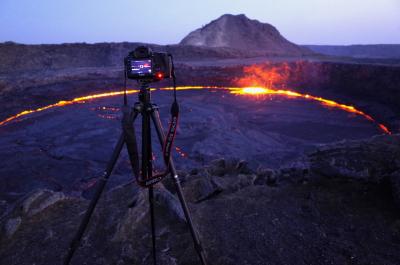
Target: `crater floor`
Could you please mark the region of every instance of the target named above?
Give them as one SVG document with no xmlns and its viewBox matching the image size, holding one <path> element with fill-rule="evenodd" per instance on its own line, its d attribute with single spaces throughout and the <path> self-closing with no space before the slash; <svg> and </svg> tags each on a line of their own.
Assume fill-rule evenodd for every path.
<svg viewBox="0 0 400 265">
<path fill-rule="evenodd" d="M 318 144 L 333 142 L 345 139 L 361 139 L 382 133 L 375 124 L 358 115 L 346 113 L 342 110 L 329 108 L 308 100 L 288 98 L 280 96 L 252 96 L 234 95 L 224 91 L 202 90 L 179 91 L 179 99 L 181 108 L 180 123 L 175 145 L 179 149 L 174 152 L 177 169 L 187 169 L 207 164 L 210 160 L 220 157 L 246 159 L 253 166 L 261 165 L 265 167 L 278 168 L 290 163 L 306 152 L 314 150 Z M 27 115 L 17 121 L 0 127 L 0 199 L 11 203 L 33 189 L 43 188 L 75 194 L 89 190 L 104 169 L 113 148 L 121 132 L 120 119 L 121 96 L 98 99 Z M 126 152 L 124 149 L 110 181 L 110 187 L 129 181 L 132 177 Z M 158 103 L 164 126 L 168 125 L 170 104 L 172 100 L 172 93 L 167 91 L 155 91 L 153 95 L 153 102 Z M 154 151 L 157 168 L 161 169 L 159 144 L 154 143 Z M 130 95 L 130 103 L 136 102 L 137 94 Z M 140 121 L 136 120 L 137 135 L 140 134 Z"/>
</svg>

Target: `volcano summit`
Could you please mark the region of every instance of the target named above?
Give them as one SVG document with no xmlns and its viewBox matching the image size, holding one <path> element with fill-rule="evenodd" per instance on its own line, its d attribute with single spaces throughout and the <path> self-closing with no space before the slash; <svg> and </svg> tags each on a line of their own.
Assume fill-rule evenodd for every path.
<svg viewBox="0 0 400 265">
<path fill-rule="evenodd" d="M 200 46 L 209 47 L 223 47 L 232 48 L 245 51 L 253 51 L 259 54 L 266 55 L 270 55 L 299 56 L 312 54 L 312 52 L 306 48 L 302 47 L 290 42 L 281 35 L 275 27 L 267 23 L 262 23 L 257 20 L 248 19 L 244 14 L 238 15 L 225 14 L 201 28 L 197 29 L 186 36 L 180 43 L 182 45 Z"/>
</svg>

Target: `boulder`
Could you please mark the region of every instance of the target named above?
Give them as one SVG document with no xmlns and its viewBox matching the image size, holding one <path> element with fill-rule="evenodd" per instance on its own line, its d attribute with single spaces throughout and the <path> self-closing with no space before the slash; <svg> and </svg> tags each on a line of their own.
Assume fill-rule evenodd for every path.
<svg viewBox="0 0 400 265">
<path fill-rule="evenodd" d="M 227 159 L 222 158 L 211 161 L 209 166 L 207 168 L 207 172 L 211 175 L 218 176 L 222 176 L 230 174 L 250 174 L 254 173 L 252 169 L 250 168 L 249 163 L 245 160 L 231 159 Z"/>
<path fill-rule="evenodd" d="M 254 181 L 254 185 L 267 185 L 272 186 L 276 184 L 277 182 L 277 173 L 273 170 L 268 168 L 264 168 L 260 167 L 257 171 L 256 178 Z"/>
<path fill-rule="evenodd" d="M 361 179 L 365 181 L 380 182 L 389 176 L 394 172 L 400 169 L 400 136 L 379 136 L 363 141 L 344 141 L 338 144 L 322 146 L 315 152 L 309 155 L 310 165 L 310 169 L 313 174 L 320 175 L 327 177 L 342 177 L 354 179 Z"/>
<path fill-rule="evenodd" d="M 176 196 L 175 196 L 165 188 L 161 187 L 154 190 L 154 194 L 156 206 L 159 210 L 160 211 L 164 212 L 166 217 L 174 221 L 183 222 L 187 221 L 186 220 L 180 202 Z"/>
<path fill-rule="evenodd" d="M 149 209 L 148 189 L 140 189 L 135 196 L 134 201 L 126 211 L 121 220 L 118 220 L 117 228 L 112 240 L 122 242 L 128 241 L 135 236 L 133 236 L 137 229 L 148 225 L 150 220 Z M 186 220 L 178 198 L 168 191 L 163 185 L 158 184 L 154 186 L 154 201 L 155 211 L 157 214 L 157 221 L 159 226 L 158 231 L 162 231 L 162 227 L 169 223 L 184 223 Z"/>
<path fill-rule="evenodd" d="M 131 205 L 127 210 L 123 218 L 118 222 L 117 226 L 116 231 L 112 239 L 114 241 L 126 241 L 132 237 L 133 229 L 138 226 L 139 226 L 141 222 L 145 219 L 148 214 L 149 209 L 148 204 L 148 199 L 147 194 L 143 188 L 135 195 L 134 201 Z"/>
<path fill-rule="evenodd" d="M 14 234 L 18 229 L 22 221 L 21 217 L 15 217 L 17 218 L 12 218 L 8 220 L 5 224 L 3 230 L 4 228 L 4 233 L 7 238 L 9 238 L 13 236 Z"/>
<path fill-rule="evenodd" d="M 36 215 L 45 209 L 58 202 L 67 198 L 62 192 L 56 192 L 48 190 L 38 190 L 29 196 L 23 201 L 22 206 L 22 212 L 27 215 L 30 216 Z"/>
<path fill-rule="evenodd" d="M 183 190 L 185 197 L 188 202 L 198 202 L 203 201 L 221 192 L 223 188 L 218 185 L 214 180 L 214 178 L 206 174 L 196 176 L 192 176 L 188 177 L 187 181 L 184 186 Z"/>
<path fill-rule="evenodd" d="M 257 176 L 254 174 L 247 175 L 245 174 L 240 174 L 236 175 L 232 174 L 231 175 L 227 175 L 222 177 L 214 176 L 212 177 L 212 181 L 219 189 L 225 193 L 232 193 L 249 186 L 253 185 L 255 180 Z"/>
</svg>

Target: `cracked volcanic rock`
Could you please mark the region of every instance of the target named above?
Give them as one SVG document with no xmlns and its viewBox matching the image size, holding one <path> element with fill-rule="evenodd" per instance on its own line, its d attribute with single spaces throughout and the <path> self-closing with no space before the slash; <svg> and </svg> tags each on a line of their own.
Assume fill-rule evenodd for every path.
<svg viewBox="0 0 400 265">
<path fill-rule="evenodd" d="M 322 175 L 329 177 L 345 177 L 370 181 L 373 182 L 380 182 L 384 179 L 387 178 L 400 169 L 400 137 L 397 135 L 392 137 L 382 136 L 378 136 L 366 141 L 345 141 L 339 144 L 322 146 L 318 151 L 310 155 L 310 168 L 315 174 Z"/>
<path fill-rule="evenodd" d="M 369 140 L 354 142 L 344 142 L 323 147 L 317 152 L 309 155 L 309 161 L 298 162 L 295 167 L 278 170 L 263 169 L 243 171 L 243 162 L 220 159 L 203 168 L 194 169 L 189 173 L 181 172 L 183 189 L 188 199 L 193 219 L 197 227 L 210 264 L 400 264 L 400 217 L 391 190 L 398 192 L 398 184 L 400 135 L 375 137 Z M 19 203 L 1 219 L 0 264 L 59 264 L 88 204 L 88 200 L 68 197 L 57 192 L 43 190 L 33 193 Z M 89 227 L 71 264 L 151 264 L 151 240 L 147 192 L 131 182 L 115 188 L 104 194 L 99 203 Z M 155 185 L 157 245 L 157 253 L 160 264 L 198 264 L 198 260 L 173 187 L 167 178 L 164 182 L 167 189 L 161 184 Z M 360 168 L 373 166 L 374 171 Z M 384 181 L 391 178 L 392 182 Z"/>
</svg>

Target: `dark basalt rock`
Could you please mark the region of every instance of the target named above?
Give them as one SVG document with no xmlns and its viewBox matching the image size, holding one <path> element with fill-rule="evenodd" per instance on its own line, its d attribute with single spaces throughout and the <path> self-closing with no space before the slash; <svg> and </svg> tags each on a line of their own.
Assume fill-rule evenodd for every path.
<svg viewBox="0 0 400 265">
<path fill-rule="evenodd" d="M 249 174 L 241 173 L 237 164 L 224 159 L 219 159 L 206 167 L 192 170 L 191 174 L 184 174 L 182 186 L 210 264 L 343 264 L 350 263 L 399 265 L 400 233 L 399 227 L 400 217 L 394 199 L 398 198 L 398 169 L 399 135 L 377 137 L 359 142 L 344 142 L 324 147 L 309 156 L 310 172 L 304 172 L 306 163 L 300 162 L 298 169 L 293 164 L 290 168 L 275 170 L 260 168 Z M 46 190 L 39 190 L 20 201 L 0 219 L 0 264 L 59 264 L 88 204 L 84 198 L 74 198 Z M 147 191 L 139 188 L 132 182 L 107 191 L 101 199 L 80 246 L 74 257 L 72 264 L 151 264 L 151 238 Z M 177 196 L 160 184 L 154 186 L 156 206 L 157 256 L 161 264 L 199 264 Z M 357 167 L 357 163 L 362 166 L 374 165 L 374 172 Z M 393 189 L 393 197 L 388 192 L 388 188 Z M 291 175 L 297 181 L 290 181 Z M 391 183 L 384 181 L 390 177 Z M 345 162 L 346 155 L 350 161 Z"/>
<path fill-rule="evenodd" d="M 8 238 L 12 237 L 14 233 L 18 230 L 18 228 L 20 225 L 22 220 L 21 217 L 15 217 L 17 218 L 12 218 L 7 220 L 5 224 L 3 230 L 4 228 L 4 233 L 7 238 Z"/>
<path fill-rule="evenodd" d="M 400 171 L 395 171 L 397 172 L 392 173 L 390 177 L 390 182 L 391 184 L 393 197 L 396 203 L 399 207 L 400 210 Z"/>
<path fill-rule="evenodd" d="M 249 167 L 248 161 L 235 159 L 230 158 L 230 159 L 229 159 L 222 158 L 211 161 L 209 166 L 207 167 L 206 168 L 208 174 L 216 176 L 222 176 L 230 174 L 251 174 L 255 172 Z"/>
<path fill-rule="evenodd" d="M 277 184 L 277 174 L 275 171 L 275 170 L 264 168 L 258 168 L 257 172 L 257 176 L 254 182 L 255 185 L 268 185 L 272 186 Z"/>
<path fill-rule="evenodd" d="M 339 144 L 323 146 L 317 151 L 309 155 L 310 161 L 310 171 L 315 175 L 331 178 L 344 178 L 378 184 L 386 182 L 390 182 L 393 198 L 400 209 L 400 173 L 400 135 L 394 135 L 392 136 L 377 136 L 367 140 L 361 141 L 345 141 Z"/>
<path fill-rule="evenodd" d="M 66 197 L 63 193 L 59 192 L 56 192 L 48 190 L 41 190 L 34 192 L 24 200 L 21 207 L 23 214 L 27 215 L 28 216 L 32 216 L 41 212 L 47 208 L 61 200 L 67 199 L 66 198 Z"/>
<path fill-rule="evenodd" d="M 369 140 L 361 141 L 347 141 L 337 144 L 324 146 L 309 156 L 310 160 L 310 169 L 315 174 L 331 177 L 345 177 L 375 182 L 379 182 L 393 173 L 400 169 L 400 138 L 398 134 L 394 136 L 378 136 Z"/>
</svg>

